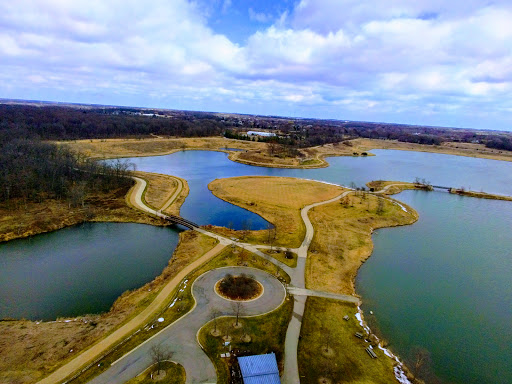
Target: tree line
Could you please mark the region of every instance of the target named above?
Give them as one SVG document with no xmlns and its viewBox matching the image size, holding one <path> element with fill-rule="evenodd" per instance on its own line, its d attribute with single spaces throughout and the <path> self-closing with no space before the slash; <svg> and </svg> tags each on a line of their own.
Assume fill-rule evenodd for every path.
<svg viewBox="0 0 512 384">
<path fill-rule="evenodd" d="M 60 145 L 43 142 L 36 139 L 15 138 L 8 140 L 0 141 L 0 202 L 8 202 L 14 199 L 21 199 L 25 201 L 36 201 L 40 202 L 47 198 L 62 199 L 67 199 L 71 205 L 83 205 L 87 195 L 96 192 L 106 192 L 113 189 L 130 185 L 132 181 L 126 177 L 129 168 L 128 164 L 118 161 L 109 164 L 90 161 Z"/>
<path fill-rule="evenodd" d="M 467 129 L 415 126 L 398 124 L 312 119 L 286 118 L 271 116 L 262 116 L 167 110 L 152 110 L 120 107 L 46 106 L 0 104 L 0 142 L 2 137 L 15 135 L 27 138 L 39 138 L 45 140 L 69 140 L 99 138 L 134 137 L 147 137 L 154 135 L 181 137 L 199 137 L 224 135 L 229 138 L 256 140 L 245 135 L 248 130 L 270 130 L 280 133 L 279 137 L 259 137 L 257 141 L 268 141 L 296 148 L 304 148 L 359 138 L 391 140 L 429 145 L 439 145 L 445 142 L 482 143 L 488 147 L 503 150 L 512 150 L 512 135 L 508 133 L 486 132 Z"/>
</svg>

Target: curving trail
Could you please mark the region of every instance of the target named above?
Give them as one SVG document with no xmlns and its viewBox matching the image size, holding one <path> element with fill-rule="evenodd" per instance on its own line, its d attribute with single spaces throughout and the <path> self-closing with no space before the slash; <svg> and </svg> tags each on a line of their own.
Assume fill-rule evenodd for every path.
<svg viewBox="0 0 512 384">
<path fill-rule="evenodd" d="M 297 358 L 298 348 L 298 344 L 307 295 L 303 294 L 298 295 L 295 290 L 293 314 L 287 330 L 285 342 L 285 354 L 284 371 L 281 380 L 283 384 L 293 384 L 300 383 Z M 337 201 L 353 191 L 349 190 L 332 199 L 312 204 L 305 207 L 301 210 L 301 217 L 306 227 L 306 233 L 303 241 L 301 245 L 297 250 L 298 258 L 297 263 L 296 272 L 292 278 L 291 284 L 300 290 L 305 290 L 305 271 L 307 255 L 308 250 L 314 235 L 314 228 L 308 216 L 309 211 L 315 207 Z M 315 291 L 309 291 L 310 295 L 319 296 Z"/>
<path fill-rule="evenodd" d="M 153 345 L 161 345 L 168 348 L 174 352 L 172 360 L 182 365 L 186 369 L 186 383 L 216 383 L 215 369 L 208 356 L 204 353 L 196 339 L 199 330 L 211 319 L 214 310 L 219 312 L 219 316 L 232 316 L 236 315 L 232 302 L 221 297 L 214 291 L 215 284 L 228 273 L 235 274 L 245 273 L 254 277 L 263 285 L 264 289 L 263 293 L 259 298 L 243 303 L 244 317 L 261 315 L 269 312 L 279 307 L 287 296 L 283 285 L 274 277 L 266 272 L 258 269 L 243 267 L 226 267 L 212 270 L 205 273 L 196 279 L 192 286 L 192 292 L 195 302 L 193 309 L 181 318 L 168 326 L 114 363 L 107 371 L 106 371 L 89 382 L 95 384 L 121 384 L 136 376 L 151 365 L 150 350 Z"/>
<path fill-rule="evenodd" d="M 265 286 L 265 293 L 259 298 L 244 305 L 247 316 L 263 314 L 279 307 L 286 296 L 286 290 L 280 282 L 266 272 L 252 268 L 228 267 L 209 271 L 198 278 L 193 284 L 193 295 L 196 301 L 193 310 L 118 360 L 106 371 L 91 381 L 93 383 L 122 383 L 134 377 L 151 365 L 148 350 L 156 343 L 168 343 L 174 352 L 173 360 L 183 365 L 187 373 L 187 383 L 216 383 L 216 375 L 212 363 L 199 346 L 195 337 L 200 328 L 211 319 L 211 309 L 220 310 L 223 315 L 234 315 L 231 303 L 214 293 L 212 282 L 220 279 L 219 274 L 247 269 L 249 274 L 253 275 Z M 259 250 L 265 246 L 238 242 L 196 227 L 192 229 L 219 240 L 219 244 L 200 258 L 186 267 L 166 285 L 152 303 L 144 310 L 126 324 L 42 380 L 37 384 L 51 384 L 60 382 L 100 356 L 129 335 L 144 326 L 156 315 L 158 310 L 169 298 L 174 290 L 188 274 L 220 253 L 225 246 L 234 244 L 245 248 L 282 268 L 291 278 L 289 291 L 294 297 L 293 315 L 286 332 L 284 370 L 282 380 L 285 384 L 295 384 L 300 382 L 298 370 L 297 349 L 305 303 L 307 296 L 330 297 L 355 303 L 358 298 L 342 295 L 333 296 L 327 293 L 305 289 L 305 269 L 308 250 L 314 235 L 314 229 L 308 216 L 309 209 L 339 200 L 353 191 L 349 190 L 334 198 L 306 206 L 300 212 L 306 228 L 306 234 L 300 247 L 292 250 L 298 254 L 297 268 L 291 268 Z M 167 216 L 160 212 L 169 207 L 180 194 L 184 184 L 178 178 L 179 188 L 158 211 L 146 205 L 141 199 L 147 183 L 143 178 L 132 177 L 137 182 L 130 192 L 129 201 L 132 206 L 145 212 L 162 218 Z"/>
</svg>

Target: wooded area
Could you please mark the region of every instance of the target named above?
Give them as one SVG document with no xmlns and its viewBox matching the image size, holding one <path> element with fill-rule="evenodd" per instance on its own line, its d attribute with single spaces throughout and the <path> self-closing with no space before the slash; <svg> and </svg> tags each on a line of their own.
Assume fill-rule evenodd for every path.
<svg viewBox="0 0 512 384">
<path fill-rule="evenodd" d="M 61 146 L 40 141 L 16 138 L 6 140 L 0 141 L 0 201 L 9 201 L 13 199 L 21 199 L 25 201 L 42 201 L 46 198 L 68 199 L 70 206 L 83 205 L 87 195 L 92 192 L 105 192 L 118 187 L 131 185 L 132 181 L 126 177 L 129 165 L 120 161 L 109 164 L 89 161 Z"/>
</svg>

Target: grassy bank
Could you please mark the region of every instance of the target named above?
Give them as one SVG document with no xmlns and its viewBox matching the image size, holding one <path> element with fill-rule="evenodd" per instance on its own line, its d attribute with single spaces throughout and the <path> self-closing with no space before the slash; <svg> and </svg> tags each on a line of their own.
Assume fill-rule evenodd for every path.
<svg viewBox="0 0 512 384">
<path fill-rule="evenodd" d="M 307 299 L 302 325 L 298 351 L 299 372 L 302 382 L 307 383 L 396 383 L 393 371 L 394 360 L 388 357 L 373 344 L 377 359 L 372 359 L 364 349 L 371 344 L 364 340 L 367 335 L 356 319 L 357 307 L 354 305 L 333 300 L 313 297 Z M 355 336 L 356 331 L 365 337 L 361 340 Z M 349 321 L 343 319 L 347 314 Z"/>
<path fill-rule="evenodd" d="M 64 363 L 117 329 L 135 316 L 147 306 L 167 283 L 183 268 L 198 258 L 215 245 L 215 241 L 209 237 L 191 231 L 187 231 L 180 234 L 180 242 L 173 256 L 168 265 L 158 277 L 138 289 L 126 292 L 116 300 L 109 312 L 101 314 L 80 316 L 72 319 L 59 319 L 55 322 L 39 322 L 22 320 L 12 321 L 0 321 L 0 382 L 14 382 L 25 383 L 34 382 L 53 371 Z M 16 343 L 11 342 L 16 339 Z"/>
<path fill-rule="evenodd" d="M 53 231 L 88 221 L 107 222 L 131 222 L 158 225 L 165 225 L 163 221 L 148 216 L 127 206 L 124 198 L 129 188 L 121 188 L 106 193 L 87 195 L 84 206 L 70 207 L 66 200 L 46 199 L 41 202 L 24 202 L 20 200 L 0 204 L 0 242 L 36 235 L 41 233 Z"/>
<path fill-rule="evenodd" d="M 471 191 L 467 190 L 453 188 L 448 191 L 452 194 L 456 194 L 461 196 L 465 196 L 478 198 L 489 199 L 497 200 L 512 201 L 512 197 L 510 196 L 499 195 L 482 192 Z"/>
<path fill-rule="evenodd" d="M 408 207 L 406 213 L 398 203 L 367 193 L 360 192 L 351 194 L 339 201 L 314 208 L 309 214 L 310 219 L 315 228 L 314 238 L 309 249 L 306 270 L 306 284 L 307 288 L 351 295 L 355 294 L 354 280 L 360 266 L 371 255 L 373 248 L 371 236 L 373 230 L 379 228 L 410 224 L 417 220 L 417 214 L 413 209 Z"/>
<path fill-rule="evenodd" d="M 67 200 L 45 199 L 39 202 L 16 200 L 0 203 L 0 242 L 31 236 L 60 229 L 85 222 L 130 222 L 157 225 L 168 225 L 162 219 L 152 217 L 138 210 L 130 208 L 125 197 L 129 192 L 130 187 L 116 189 L 105 193 L 90 194 L 85 197 L 83 206 L 71 206 Z M 148 184 L 144 197 L 148 203 L 158 209 L 175 193 L 178 185 L 177 179 L 171 176 L 140 172 L 135 172 L 136 175 L 147 180 Z M 180 179 L 183 185 L 181 193 L 173 203 L 165 212 L 177 214 L 188 193 L 188 186 L 186 181 Z"/>
<path fill-rule="evenodd" d="M 289 247 L 299 247 L 302 241 L 305 233 L 304 224 L 300 216 L 300 210 L 305 206 L 315 202 L 327 200 L 336 196 L 342 192 L 342 188 L 335 186 L 317 182 L 299 179 L 275 177 L 238 177 L 234 178 L 215 180 L 209 184 L 209 188 L 215 196 L 236 205 L 240 206 L 261 216 L 275 226 L 276 230 L 274 245 Z M 262 244 L 269 243 L 269 230 L 249 232 L 246 237 L 246 241 Z"/>
</svg>

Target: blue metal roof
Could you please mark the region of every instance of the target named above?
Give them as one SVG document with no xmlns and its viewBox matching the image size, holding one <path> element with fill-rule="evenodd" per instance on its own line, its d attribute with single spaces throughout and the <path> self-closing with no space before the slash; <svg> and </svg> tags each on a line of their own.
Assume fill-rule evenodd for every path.
<svg viewBox="0 0 512 384">
<path fill-rule="evenodd" d="M 271 354 L 238 357 L 238 361 L 241 371 L 244 383 L 245 384 L 280 384 L 279 373 L 276 358 L 274 353 L 269 353 Z"/>
</svg>

